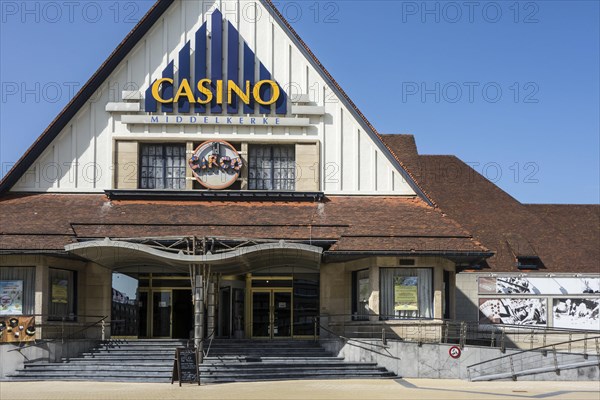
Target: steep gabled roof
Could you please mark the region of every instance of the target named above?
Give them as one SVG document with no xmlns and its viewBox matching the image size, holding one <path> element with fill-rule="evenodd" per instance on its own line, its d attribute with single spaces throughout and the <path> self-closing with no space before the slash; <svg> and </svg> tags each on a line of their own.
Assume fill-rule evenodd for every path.
<svg viewBox="0 0 600 400">
<path fill-rule="evenodd" d="M 0 194 L 8 191 L 21 177 L 69 122 L 109 76 L 119 64 L 150 29 L 175 0 L 158 0 L 81 89 L 3 178 L 0 182 Z M 381 146 L 381 150 L 388 154 L 391 162 L 396 164 L 397 168 L 414 191 L 429 204 L 433 204 L 431 200 L 423 191 L 412 175 L 407 171 L 402 162 L 385 142 L 382 137 L 319 60 L 275 6 L 271 0 L 260 0 L 283 29 L 288 32 L 291 38 L 315 68 L 329 84 L 362 125 L 366 132 L 372 132 L 376 143 Z"/>
</svg>

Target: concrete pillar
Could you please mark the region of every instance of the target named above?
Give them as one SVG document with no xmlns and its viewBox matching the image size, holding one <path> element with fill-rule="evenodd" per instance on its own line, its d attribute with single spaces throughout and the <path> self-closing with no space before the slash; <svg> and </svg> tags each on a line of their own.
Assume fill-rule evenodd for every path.
<svg viewBox="0 0 600 400">
<path fill-rule="evenodd" d="M 215 332 L 215 325 L 216 303 L 215 284 L 214 279 L 209 279 L 207 290 L 208 290 L 207 303 L 207 331 L 208 339 L 214 338 Z"/>
<path fill-rule="evenodd" d="M 435 267 L 433 272 L 434 298 L 434 313 L 433 317 L 440 319 L 443 317 L 443 308 L 442 304 L 443 300 L 443 267 L 438 266 Z"/>
<path fill-rule="evenodd" d="M 203 350 L 204 324 L 204 307 L 203 276 L 198 270 L 199 267 L 195 267 L 195 276 L 194 299 L 194 345 L 198 350 L 201 358 L 202 358 Z"/>
<path fill-rule="evenodd" d="M 248 152 L 248 143 L 244 141 L 241 145 L 241 149 L 240 156 L 242 158 L 243 166 L 242 170 L 240 172 L 241 186 L 241 190 L 247 190 L 248 188 L 248 157 L 249 159 Z"/>
<path fill-rule="evenodd" d="M 245 304 L 244 319 L 244 325 L 245 337 L 249 339 L 252 335 L 252 323 L 251 325 L 252 319 L 252 282 L 251 278 L 252 276 L 249 272 L 246 276 Z"/>
<path fill-rule="evenodd" d="M 34 312 L 41 315 L 35 316 L 36 332 L 36 339 L 41 339 L 43 334 L 43 325 L 45 322 L 42 315 L 47 315 L 49 307 L 48 302 L 49 295 L 48 293 L 49 281 L 48 283 L 49 275 L 49 271 L 47 265 L 36 265 L 35 278 L 35 307 Z"/>
<path fill-rule="evenodd" d="M 375 316 L 370 317 L 370 320 L 376 321 L 380 318 L 376 315 L 380 314 L 380 282 L 379 284 L 380 276 L 379 265 L 374 265 L 369 268 L 369 279 L 370 291 L 371 293 L 369 299 L 369 308 L 372 314 L 375 314 Z"/>
<path fill-rule="evenodd" d="M 192 170 L 188 163 L 186 163 L 186 190 L 193 190 L 193 186 L 195 178 Z M 189 160 L 193 154 L 194 151 L 193 142 L 187 142 L 186 145 L 186 159 Z"/>
</svg>

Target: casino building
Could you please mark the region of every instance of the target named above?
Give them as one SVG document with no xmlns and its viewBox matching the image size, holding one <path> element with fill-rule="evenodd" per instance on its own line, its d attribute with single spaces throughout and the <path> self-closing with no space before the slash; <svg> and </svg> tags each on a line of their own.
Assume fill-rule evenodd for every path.
<svg viewBox="0 0 600 400">
<path fill-rule="evenodd" d="M 520 305 L 537 308 L 534 324 L 555 327 L 566 321 L 552 311 L 568 299 L 589 309 L 581 326 L 597 330 L 600 286 L 599 206 L 522 205 L 455 157 L 419 155 L 412 135 L 380 135 L 270 1 L 200 1 L 159 0 L 0 182 L 0 320 L 17 319 L 15 328 L 2 334 L 3 355 L 9 347 L 56 336 L 60 330 L 92 322 L 83 316 L 108 316 L 102 334 L 146 338 L 193 338 L 199 345 L 205 337 L 260 339 L 299 339 L 316 336 L 315 319 L 332 331 L 339 324 L 375 323 L 394 327 L 416 319 L 425 321 L 460 320 L 499 324 L 522 322 L 513 310 Z M 113 301 L 112 274 L 121 273 L 138 280 L 136 312 L 123 300 L 117 317 Z M 37 327 L 32 334 L 14 337 L 20 326 Z M 133 318 L 135 326 L 119 327 L 125 313 Z"/>
</svg>

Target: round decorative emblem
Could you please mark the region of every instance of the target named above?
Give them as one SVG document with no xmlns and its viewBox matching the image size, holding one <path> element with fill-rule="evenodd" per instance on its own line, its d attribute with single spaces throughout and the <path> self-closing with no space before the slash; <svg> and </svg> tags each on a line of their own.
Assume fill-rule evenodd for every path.
<svg viewBox="0 0 600 400">
<path fill-rule="evenodd" d="M 461 349 L 457 346 L 452 346 L 449 350 L 449 354 L 453 359 L 457 359 L 460 358 L 461 354 Z"/>
<path fill-rule="evenodd" d="M 203 142 L 194 152 L 189 161 L 189 165 L 193 172 L 195 177 L 205 188 L 218 190 L 227 188 L 233 184 L 238 178 L 243 164 L 242 160 L 237 151 L 232 145 L 225 141 L 219 140 Z"/>
</svg>

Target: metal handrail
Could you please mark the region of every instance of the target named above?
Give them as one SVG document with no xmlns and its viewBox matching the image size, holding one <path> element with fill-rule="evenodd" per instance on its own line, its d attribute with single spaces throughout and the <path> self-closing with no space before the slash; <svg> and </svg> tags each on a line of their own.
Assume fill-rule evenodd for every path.
<svg viewBox="0 0 600 400">
<path fill-rule="evenodd" d="M 67 318 L 75 318 L 73 319 L 82 318 L 99 318 L 107 316 L 97 315 L 73 314 L 59 314 L 37 313 L 29 313 L 21 315 L 4 315 L 3 318 L 12 317 L 45 317 L 46 321 L 53 321 L 55 322 L 60 321 L 64 318 L 65 322 Z M 78 322 L 76 321 L 68 321 L 71 322 Z"/>
<path fill-rule="evenodd" d="M 380 331 L 375 327 L 382 327 L 382 341 L 387 340 L 385 336 L 385 328 L 397 332 L 399 328 L 405 330 L 405 337 L 397 337 L 401 340 L 417 340 L 420 346 L 423 342 L 440 343 L 458 343 L 462 349 L 470 341 L 489 343 L 490 347 L 499 347 L 501 351 L 505 352 L 507 345 L 517 347 L 519 342 L 528 343 L 532 350 L 535 342 L 547 344 L 548 338 L 552 337 L 559 338 L 563 335 L 569 335 L 570 340 L 575 335 L 595 335 L 600 332 L 594 330 L 559 328 L 540 326 L 505 324 L 480 324 L 475 321 L 464 321 L 436 318 L 399 318 L 394 315 L 370 314 L 362 316 L 368 320 L 351 320 L 358 316 L 354 314 L 322 314 L 317 318 L 330 320 L 329 327 L 338 326 L 342 329 L 341 336 L 346 337 L 351 335 L 346 334 L 348 328 L 356 328 L 355 333 L 360 336 L 378 337 Z M 362 329 L 361 327 L 372 327 L 371 331 Z M 389 323 L 396 320 L 399 324 Z M 339 333 L 329 332 L 335 335 Z"/>
<path fill-rule="evenodd" d="M 565 328 L 528 325 L 506 324 L 482 324 L 477 321 L 468 321 L 451 319 L 427 317 L 413 318 L 414 317 L 407 318 L 394 315 L 380 314 L 368 314 L 364 315 L 350 314 L 322 314 L 318 317 L 349 317 L 353 318 L 360 317 L 366 318 L 359 320 L 351 320 L 352 323 L 373 323 L 393 321 L 403 322 L 412 321 L 417 321 L 419 322 L 426 321 L 432 324 L 436 322 L 440 324 L 448 322 L 459 324 L 463 323 L 469 325 L 473 325 L 497 328 L 506 328 L 525 329 L 529 330 L 533 329 L 538 330 L 549 330 L 568 333 L 583 333 L 598 332 L 598 330 Z M 374 321 L 368 318 L 378 318 L 378 320 Z"/>
<path fill-rule="evenodd" d="M 317 325 L 320 329 L 322 329 L 336 336 L 345 343 L 352 346 L 375 353 L 380 355 L 399 360 L 400 358 L 391 354 L 387 354 L 376 351 L 371 348 L 358 345 L 352 342 L 363 344 L 369 346 L 373 346 L 382 348 L 387 350 L 390 347 L 386 345 L 385 336 L 385 331 L 382 332 L 382 346 L 376 343 L 364 342 L 356 339 L 344 337 L 339 335 L 325 327 L 322 326 L 318 321 L 319 317 L 314 317 L 315 331 L 315 342 L 316 340 L 316 329 Z"/>
<path fill-rule="evenodd" d="M 215 337 L 215 330 L 213 329 L 212 333 L 205 338 L 204 338 L 200 341 L 203 342 L 208 339 L 209 339 L 209 344 L 207 349 L 205 353 L 204 351 L 204 357 L 208 357 L 212 344 L 213 340 Z"/>
<path fill-rule="evenodd" d="M 386 344 L 382 345 L 366 342 L 364 342 L 354 338 L 351 338 L 344 336 L 338 334 L 321 325 L 321 324 L 317 322 L 319 328 L 332 334 L 332 335 L 336 336 L 346 342 L 351 341 L 367 345 L 385 348 L 389 348 L 389 346 L 385 345 Z M 314 317 L 315 321 L 319 318 L 318 317 Z"/>
<path fill-rule="evenodd" d="M 538 352 L 543 349 L 550 348 L 556 348 L 556 346 L 582 341 L 595 340 L 600 340 L 600 335 L 593 337 L 588 337 L 580 339 L 573 340 L 541 346 L 536 348 L 519 351 L 509 355 L 506 355 L 494 358 L 474 364 L 467 366 L 467 368 L 471 368 L 477 366 L 494 361 L 509 358 L 520 355 L 525 353 Z"/>
</svg>

